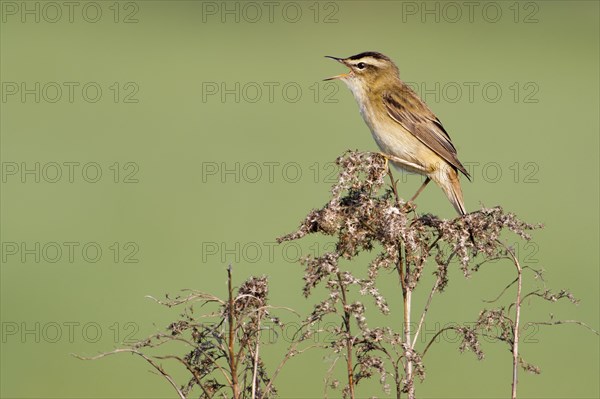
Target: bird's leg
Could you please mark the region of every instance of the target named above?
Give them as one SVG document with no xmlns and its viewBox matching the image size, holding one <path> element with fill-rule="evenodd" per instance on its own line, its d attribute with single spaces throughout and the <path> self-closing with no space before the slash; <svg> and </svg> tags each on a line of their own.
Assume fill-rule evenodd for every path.
<svg viewBox="0 0 600 399">
<path fill-rule="evenodd" d="M 396 200 L 396 203 L 399 209 L 403 210 L 410 211 L 412 207 L 407 208 L 408 203 L 405 203 L 404 206 L 401 206 L 400 201 L 400 197 L 397 190 L 397 184 L 398 180 L 395 180 L 393 177 L 391 165 L 389 163 L 389 158 L 387 154 L 381 153 L 380 153 L 386 160 L 386 165 L 388 170 L 388 174 L 390 178 L 392 191 Z"/>
<path fill-rule="evenodd" d="M 425 188 L 431 180 L 428 176 L 426 179 L 417 191 L 413 196 L 406 204 L 404 208 L 406 211 L 410 211 L 410 210 L 415 208 L 414 201 L 418 196 Z"/>
<path fill-rule="evenodd" d="M 426 172 L 426 170 L 423 166 L 413 163 L 404 160 L 395 156 L 387 154 L 382 152 L 380 153 L 386 160 L 387 167 L 388 169 L 388 173 L 392 182 L 392 187 L 394 194 L 396 197 L 398 206 L 400 206 L 399 201 L 400 197 L 398 195 L 396 188 L 397 181 L 394 181 L 389 163 L 390 160 L 402 166 L 406 169 L 416 171 Z M 423 190 L 427 185 L 431 179 L 428 177 L 414 196 L 402 207 L 402 210 L 409 211 L 415 208 L 412 203 Z"/>
<path fill-rule="evenodd" d="M 389 174 L 393 194 L 394 194 L 398 207 L 400 207 L 400 198 L 397 191 L 397 181 L 393 177 L 391 166 L 388 161 L 390 160 L 384 155 L 386 161 L 388 172 L 388 176 Z"/>
<path fill-rule="evenodd" d="M 431 180 L 431 178 L 427 177 L 423 183 L 417 191 L 409 201 L 409 202 L 413 202 L 418 196 L 425 188 Z"/>
<path fill-rule="evenodd" d="M 391 170 L 389 164 L 389 157 L 385 154 L 380 152 L 379 155 L 383 156 L 383 157 L 385 160 L 385 169 L 387 169 L 391 176 Z"/>
<path fill-rule="evenodd" d="M 429 171 L 421 165 L 410 162 L 402 159 L 395 156 L 380 152 L 380 153 L 386 160 L 386 162 L 391 161 L 397 164 L 405 170 L 423 174 L 425 174 Z"/>
</svg>

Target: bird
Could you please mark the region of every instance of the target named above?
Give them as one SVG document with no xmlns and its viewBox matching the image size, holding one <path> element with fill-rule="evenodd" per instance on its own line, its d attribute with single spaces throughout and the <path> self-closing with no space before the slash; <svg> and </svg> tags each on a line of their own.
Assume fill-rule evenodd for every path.
<svg viewBox="0 0 600 399">
<path fill-rule="evenodd" d="M 441 122 L 420 97 L 404 82 L 400 79 L 398 66 L 388 57 L 376 51 L 368 51 L 345 58 L 326 56 L 343 64 L 349 68 L 349 72 L 328 78 L 323 80 L 341 80 L 348 86 L 358 104 L 360 113 L 371 132 L 374 139 L 384 156 L 397 168 L 426 177 L 422 185 L 409 202 L 413 202 L 432 179 L 444 192 L 459 215 L 467 215 L 459 178 L 459 172 L 471 180 L 469 173 L 458 159 L 456 149 Z"/>
</svg>

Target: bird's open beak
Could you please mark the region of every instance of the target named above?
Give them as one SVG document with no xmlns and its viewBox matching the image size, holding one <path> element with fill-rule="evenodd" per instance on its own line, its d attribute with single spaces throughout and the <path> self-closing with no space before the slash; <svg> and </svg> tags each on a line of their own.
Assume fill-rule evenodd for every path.
<svg viewBox="0 0 600 399">
<path fill-rule="evenodd" d="M 347 73 L 334 76 L 324 79 L 322 80 L 327 81 L 337 79 L 342 79 L 347 77 L 353 72 L 351 71 L 350 71 Z M 329 58 L 337 61 L 345 65 L 347 65 L 344 60 L 344 59 L 331 56 L 326 56 L 324 57 Z"/>
</svg>

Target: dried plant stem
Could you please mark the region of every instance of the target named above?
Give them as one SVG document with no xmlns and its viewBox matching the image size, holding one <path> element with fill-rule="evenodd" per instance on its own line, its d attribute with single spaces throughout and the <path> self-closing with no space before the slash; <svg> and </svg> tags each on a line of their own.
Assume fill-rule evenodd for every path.
<svg viewBox="0 0 600 399">
<path fill-rule="evenodd" d="M 412 341 L 412 348 L 414 349 L 419 335 L 423 325 L 426 315 L 429 309 L 434 295 L 437 291 L 441 280 L 440 276 L 438 276 L 430 292 L 425 306 L 421 315 L 421 317 Z M 456 254 L 455 250 L 448 258 L 445 264 L 448 265 Z M 434 242 L 429 248 L 430 251 L 440 238 L 440 235 Z"/>
<path fill-rule="evenodd" d="M 344 286 L 340 272 L 338 272 L 337 276 L 342 296 L 342 303 L 344 310 L 344 317 L 343 317 L 346 336 L 346 348 L 347 352 L 346 357 L 347 369 L 348 387 L 349 385 L 350 398 L 354 399 L 354 386 L 353 367 L 352 352 L 353 348 L 351 332 L 350 319 L 351 316 L 348 310 L 348 306 L 345 286 Z"/>
<path fill-rule="evenodd" d="M 488 300 L 483 300 L 484 302 L 489 303 L 493 303 L 499 300 L 506 291 L 516 283 L 518 283 L 519 277 L 516 278 L 504 288 L 496 298 Z"/>
<path fill-rule="evenodd" d="M 273 382 L 279 374 L 283 367 L 289 359 L 299 353 L 296 349 L 300 341 L 294 341 L 290 346 L 284 358 L 282 359 L 277 368 L 274 372 L 273 375 L 266 385 L 264 389 L 265 392 L 270 392 L 271 388 L 272 388 Z"/>
<path fill-rule="evenodd" d="M 406 256 L 402 257 L 402 249 L 403 251 L 402 241 L 398 240 L 398 260 L 396 266 L 402 288 L 403 301 L 404 331 L 405 351 L 404 356 L 406 360 L 404 364 L 405 368 L 405 377 L 408 388 L 408 399 L 414 399 L 415 395 L 414 384 L 413 367 L 412 354 L 410 353 L 414 348 L 414 344 L 411 337 L 411 313 L 412 291 L 409 284 L 410 267 L 407 261 Z M 388 164 L 388 173 L 391 183 L 391 188 L 394 195 L 397 206 L 403 211 L 400 202 L 400 198 L 396 186 L 397 182 L 393 177 L 391 168 Z M 396 396 L 400 397 L 398 392 Z"/>
<path fill-rule="evenodd" d="M 400 241 L 399 243 L 398 251 L 399 255 L 396 267 L 399 274 L 399 278 L 401 282 L 403 299 L 404 337 L 404 356 L 406 360 L 404 364 L 405 372 L 405 378 L 408 389 L 408 399 L 414 399 L 415 395 L 413 370 L 412 351 L 414 348 L 414 343 L 412 343 L 411 332 L 411 318 L 412 290 L 407 282 L 410 274 L 410 266 L 406 260 L 406 256 L 402 258 L 402 246 Z M 398 392 L 396 397 L 400 398 L 400 393 Z"/>
<path fill-rule="evenodd" d="M 239 390 L 236 360 L 234 349 L 235 334 L 234 321 L 234 303 L 232 281 L 232 269 L 230 265 L 227 270 L 228 274 L 228 303 L 229 307 L 228 312 L 228 325 L 229 329 L 228 336 L 228 343 L 229 359 L 232 385 L 233 399 L 239 399 Z"/>
<path fill-rule="evenodd" d="M 405 306 L 404 310 L 405 338 L 407 349 L 405 355 L 407 359 L 406 368 L 406 378 L 408 386 L 408 399 L 414 399 L 415 396 L 414 385 L 413 367 L 412 354 L 408 352 L 413 349 L 410 343 L 411 341 L 411 330 L 410 326 L 411 322 L 411 306 L 412 290 L 408 289 L 405 298 L 404 302 Z"/>
<path fill-rule="evenodd" d="M 139 356 L 145 360 L 157 371 L 165 378 L 176 391 L 180 399 L 186 399 L 186 397 L 179 387 L 177 383 L 173 379 L 162 367 L 162 366 L 153 361 L 152 359 L 141 352 L 137 350 L 133 349 L 116 349 L 110 352 L 101 354 L 93 357 L 84 357 L 74 354 L 72 355 L 78 358 L 84 360 L 95 360 L 109 355 L 126 352 L 135 354 Z"/>
<path fill-rule="evenodd" d="M 324 387 L 324 391 L 323 395 L 324 399 L 328 399 L 328 388 L 330 387 L 331 381 L 335 367 L 340 358 L 340 356 L 336 356 L 333 360 L 325 375 L 324 381 L 325 381 Z"/>
<path fill-rule="evenodd" d="M 407 281 L 405 281 L 405 288 L 403 289 L 404 299 L 404 326 L 405 342 L 406 350 L 405 348 L 406 366 L 406 379 L 408 386 L 408 399 L 414 399 L 415 395 L 413 370 L 412 351 L 413 347 L 411 344 L 411 313 L 412 291 Z M 405 255 L 404 260 L 406 271 L 405 276 L 405 280 L 408 280 L 410 273 L 410 268 Z"/>
<path fill-rule="evenodd" d="M 513 344 L 512 348 L 513 362 L 512 385 L 512 393 L 511 398 L 516 399 L 517 397 L 518 374 L 519 362 L 519 334 L 521 303 L 522 281 L 522 269 L 518 260 L 511 249 L 509 247 L 505 246 L 508 253 L 512 259 L 517 270 L 517 290 L 515 306 L 515 314 L 513 338 Z"/>
<path fill-rule="evenodd" d="M 594 329 L 585 323 L 577 320 L 559 320 L 555 321 L 534 322 L 530 322 L 526 323 L 525 327 L 533 325 L 547 325 L 549 326 L 565 324 L 576 324 L 581 326 L 589 330 L 595 334 L 600 336 L 600 332 Z"/>
<path fill-rule="evenodd" d="M 201 389 L 208 398 L 212 397 L 212 396 L 209 390 L 207 390 L 197 373 L 185 360 L 178 356 L 167 355 L 165 356 L 154 356 L 158 359 L 174 359 L 181 363 L 185 367 L 187 368 L 190 373 L 193 377 L 196 383 Z"/>
<path fill-rule="evenodd" d="M 445 327 L 439 330 L 430 340 L 424 349 L 421 355 L 421 358 L 424 358 L 426 354 L 431 346 L 440 335 L 446 331 L 451 330 L 457 330 L 457 328 L 453 326 L 451 327 Z"/>
<path fill-rule="evenodd" d="M 433 296 L 437 290 L 440 280 L 441 279 L 437 278 L 428 297 L 427 302 L 424 308 L 420 318 L 419 323 L 413 337 L 412 344 L 412 348 L 414 349 L 419 335 L 421 330 L 427 313 L 431 304 Z"/>
<path fill-rule="evenodd" d="M 257 378 L 258 370 L 259 353 L 260 345 L 260 340 L 261 318 L 262 320 L 261 310 L 259 310 L 256 333 L 256 340 L 254 357 L 254 361 L 252 379 L 252 394 L 251 398 L 256 399 Z"/>
</svg>

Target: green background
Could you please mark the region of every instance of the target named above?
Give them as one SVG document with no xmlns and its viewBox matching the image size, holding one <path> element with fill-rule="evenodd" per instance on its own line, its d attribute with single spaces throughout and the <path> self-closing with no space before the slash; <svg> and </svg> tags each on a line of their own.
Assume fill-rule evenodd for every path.
<svg viewBox="0 0 600 399">
<path fill-rule="evenodd" d="M 517 247 L 525 264 L 545 268 L 549 287 L 571 289 L 582 302 L 578 305 L 529 302 L 523 308 L 523 320 L 576 319 L 598 329 L 599 93 L 599 9 L 597 1 L 475 2 L 471 21 L 463 3 L 368 1 L 275 3 L 271 20 L 264 3 L 178 1 L 78 2 L 71 21 L 64 5 L 60 19 L 44 2 L 2 2 L 1 38 L 1 153 L 3 176 L 1 200 L 2 263 L 1 268 L 1 397 L 6 398 L 174 398 L 171 388 L 140 359 L 122 355 L 90 363 L 74 359 L 70 354 L 92 355 L 116 347 L 126 338 L 141 338 L 167 325 L 178 314 L 145 298 L 189 288 L 225 294 L 225 266 L 232 262 L 237 284 L 250 274 L 270 276 L 272 303 L 307 312 L 311 304 L 301 296 L 302 268 L 294 262 L 298 246 L 273 247 L 274 238 L 295 229 L 308 210 L 326 202 L 333 169 L 330 162 L 347 149 L 377 150 L 349 92 L 339 81 L 328 85 L 320 80 L 344 70 L 323 55 L 347 56 L 366 50 L 382 51 L 398 63 L 403 80 L 413 82 L 450 133 L 463 163 L 475 165 L 473 182 L 462 180 L 467 209 L 499 205 L 530 222 L 544 222 L 545 229 L 534 233 L 533 245 Z M 520 374 L 521 398 L 598 398 L 599 337 L 575 325 L 560 325 L 527 332 L 522 355 L 543 368 L 540 376 Z M 455 337 L 448 337 L 426 358 L 427 380 L 416 387 L 420 398 L 496 398 L 509 396 L 511 358 L 505 346 L 483 343 L 487 358 L 479 363 L 471 353 L 459 354 Z M 455 267 L 446 293 L 434 299 L 424 337 L 446 323 L 474 320 L 484 304 L 513 278 L 510 266 L 497 264 L 465 280 Z M 322 398 L 322 377 L 329 364 L 321 352 L 291 360 L 277 384 L 282 398 Z M 418 199 L 419 210 L 452 217 L 454 212 L 439 188 L 431 186 Z M 400 294 L 394 276 L 382 280 L 393 312 L 399 310 Z M 421 182 L 417 176 L 407 176 L 399 189 L 404 196 L 410 196 Z M 302 254 L 325 251 L 324 241 L 302 243 Z M 266 354 L 272 366 L 287 345 L 281 341 Z M 13 254 L 15 244 L 35 248 L 32 255 Z M 379 395 L 376 385 L 365 385 L 358 395 Z M 23 7 L 39 8 L 39 23 L 34 15 L 20 16 Z M 64 162 L 79 162 L 71 183 Z M 33 169 L 38 162 L 41 176 L 19 174 L 23 168 Z M 423 306 L 425 288 L 416 291 L 416 310 Z M 23 83 L 35 94 L 10 94 Z M 62 177 L 53 183 L 55 162 L 62 166 Z M 373 321 L 398 326 L 397 316 Z M 71 102 L 64 82 L 76 82 Z M 76 242 L 72 262 L 64 242 Z M 103 95 L 95 103 L 93 87 L 100 87 Z M 94 263 L 94 247 L 102 248 L 102 257 Z M 64 252 L 53 264 L 56 245 Z M 94 164 L 103 174 L 94 184 L 95 173 Z M 103 13 L 93 22 L 97 5 Z M 41 83 L 36 103 L 35 82 Z M 432 281 L 426 269 L 425 286 Z M 82 176 L 83 164 L 92 164 Z"/>
</svg>

